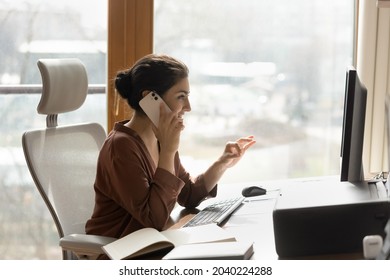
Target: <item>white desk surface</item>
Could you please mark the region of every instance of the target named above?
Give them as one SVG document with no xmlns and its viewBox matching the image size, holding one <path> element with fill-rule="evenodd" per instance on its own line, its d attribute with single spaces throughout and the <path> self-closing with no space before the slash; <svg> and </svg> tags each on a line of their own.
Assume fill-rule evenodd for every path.
<svg viewBox="0 0 390 280">
<path fill-rule="evenodd" d="M 267 189 L 267 194 L 260 196 L 245 199 L 243 206 L 233 213 L 231 217 L 223 224 L 223 228 L 235 235 L 238 240 L 252 240 L 254 243 L 254 254 L 252 259 L 267 260 L 274 260 L 278 259 L 275 247 L 272 213 L 277 199 L 280 194 L 280 190 L 290 184 L 295 184 L 301 182 L 324 180 L 334 180 L 334 177 L 318 177 L 298 179 L 279 180 L 256 182 L 248 182 L 232 184 L 219 184 L 217 197 L 204 201 L 198 209 L 201 209 L 209 204 L 213 203 L 218 200 L 222 200 L 231 197 L 241 196 L 241 192 L 243 188 L 253 185 L 261 186 Z M 172 216 L 173 227 L 180 227 L 195 214 L 179 206 L 174 209 Z M 319 256 L 311 256 L 306 259 L 361 259 L 363 255 L 357 254 L 341 254 L 343 255 Z"/>
</svg>

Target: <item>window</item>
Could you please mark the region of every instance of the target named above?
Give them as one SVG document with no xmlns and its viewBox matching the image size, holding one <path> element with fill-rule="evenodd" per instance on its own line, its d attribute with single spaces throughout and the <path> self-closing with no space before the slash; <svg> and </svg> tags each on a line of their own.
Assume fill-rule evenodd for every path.
<svg viewBox="0 0 390 280">
<path fill-rule="evenodd" d="M 184 3 L 178 0 L 155 0 L 154 51 L 158 53 L 167 53 L 184 61 L 190 67 L 190 75 L 192 111 L 185 116 L 186 128 L 182 137 L 181 150 L 187 169 L 193 172 L 201 171 L 221 154 L 226 141 L 235 139 L 241 136 L 254 135 L 258 142 L 239 164 L 225 174 L 223 182 L 236 182 L 339 174 L 339 162 L 345 76 L 346 67 L 353 64 L 354 50 L 354 1 L 322 1 L 300 0 L 295 1 L 281 0 L 276 1 L 244 0 L 189 0 Z"/>
<path fill-rule="evenodd" d="M 51 217 L 36 189 L 25 162 L 21 145 L 21 137 L 23 132 L 29 129 L 40 128 L 46 126 L 45 117 L 37 114 L 36 109 L 39 99 L 41 79 L 36 63 L 38 58 L 79 57 L 85 64 L 91 86 L 86 102 L 80 110 L 59 117 L 59 124 L 78 121 L 96 121 L 106 127 L 106 102 L 105 89 L 106 77 L 107 5 L 106 1 L 85 0 L 81 1 L 70 0 L 66 1 L 34 0 L 2 0 L 0 4 L 0 87 L 0 132 L 2 136 L 0 143 L 0 259 L 58 259 L 62 257 L 58 242 L 58 235 Z"/>
<path fill-rule="evenodd" d="M 259 142 L 241 162 L 224 176 L 223 182 L 232 182 L 333 174 L 339 173 L 339 154 L 345 67 L 353 63 L 354 33 L 354 0 L 313 1 L 220 0 L 155 0 L 154 29 L 154 52 L 170 54 L 181 59 L 190 67 L 191 97 L 193 111 L 186 116 L 186 129 L 182 138 L 182 156 L 187 168 L 194 172 L 201 171 L 222 152 L 224 142 L 246 134 L 254 134 Z M 36 190 L 25 163 L 21 146 L 21 135 L 25 130 L 45 126 L 45 119 L 36 113 L 41 81 L 35 60 L 44 57 L 78 57 L 85 62 L 93 92 L 105 93 L 106 73 L 107 1 L 2 0 L 0 4 L 0 133 L 0 214 L 0 259 L 52 259 L 61 258 L 56 230 L 47 209 Z M 97 121 L 106 126 L 106 94 L 90 94 L 82 109 L 59 118 L 60 124 L 71 120 Z"/>
</svg>

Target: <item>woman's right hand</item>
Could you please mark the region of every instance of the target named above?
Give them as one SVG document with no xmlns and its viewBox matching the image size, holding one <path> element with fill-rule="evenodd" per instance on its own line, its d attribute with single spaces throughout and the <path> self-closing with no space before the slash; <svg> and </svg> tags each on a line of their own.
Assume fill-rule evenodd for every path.
<svg viewBox="0 0 390 280">
<path fill-rule="evenodd" d="M 160 104 L 160 109 L 159 124 L 158 128 L 154 126 L 154 132 L 160 144 L 160 152 L 172 153 L 175 154 L 179 148 L 180 140 L 180 135 L 184 127 L 183 119 L 178 117 L 178 113 L 174 111 L 170 112 L 167 112 L 163 104 Z"/>
</svg>

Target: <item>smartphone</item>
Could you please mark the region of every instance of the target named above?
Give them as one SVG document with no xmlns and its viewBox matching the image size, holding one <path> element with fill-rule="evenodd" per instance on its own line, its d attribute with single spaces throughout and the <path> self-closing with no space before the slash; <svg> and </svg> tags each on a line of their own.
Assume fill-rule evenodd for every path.
<svg viewBox="0 0 390 280">
<path fill-rule="evenodd" d="M 163 103 L 164 107 L 167 111 L 167 112 L 171 112 L 170 108 L 168 106 L 163 100 L 156 92 L 152 91 L 149 93 L 139 102 L 140 106 L 157 128 L 159 123 L 160 109 L 160 104 Z"/>
</svg>

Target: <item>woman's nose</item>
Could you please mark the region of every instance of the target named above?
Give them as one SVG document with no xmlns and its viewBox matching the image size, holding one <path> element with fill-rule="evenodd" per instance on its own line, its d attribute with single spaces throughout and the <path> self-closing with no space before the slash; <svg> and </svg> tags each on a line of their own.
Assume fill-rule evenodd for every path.
<svg viewBox="0 0 390 280">
<path fill-rule="evenodd" d="M 191 111 L 191 107 L 189 99 L 187 99 L 185 104 L 183 108 L 184 111 L 189 112 Z"/>
</svg>

